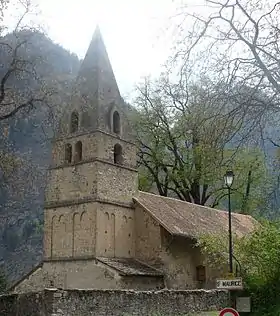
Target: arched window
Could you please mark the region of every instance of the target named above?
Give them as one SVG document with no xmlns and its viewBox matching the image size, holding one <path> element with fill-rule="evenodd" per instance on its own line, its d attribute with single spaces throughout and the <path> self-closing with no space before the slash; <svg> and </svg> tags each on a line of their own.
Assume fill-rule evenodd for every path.
<svg viewBox="0 0 280 316">
<path fill-rule="evenodd" d="M 114 163 L 117 164 L 122 164 L 123 160 L 122 153 L 122 149 L 121 145 L 117 144 L 114 147 Z"/>
<path fill-rule="evenodd" d="M 113 132 L 117 134 L 121 133 L 120 132 L 120 116 L 118 112 L 116 110 L 113 114 Z"/>
<path fill-rule="evenodd" d="M 67 163 L 71 163 L 72 161 L 72 146 L 70 144 L 66 144 L 65 147 L 65 162 Z"/>
<path fill-rule="evenodd" d="M 72 112 L 71 116 L 71 120 L 70 124 L 71 124 L 70 132 L 73 133 L 78 131 L 79 123 L 79 116 L 77 112 L 75 111 L 73 112 Z"/>
<path fill-rule="evenodd" d="M 75 162 L 78 162 L 82 160 L 82 143 L 83 142 L 79 141 L 75 144 Z"/>
</svg>

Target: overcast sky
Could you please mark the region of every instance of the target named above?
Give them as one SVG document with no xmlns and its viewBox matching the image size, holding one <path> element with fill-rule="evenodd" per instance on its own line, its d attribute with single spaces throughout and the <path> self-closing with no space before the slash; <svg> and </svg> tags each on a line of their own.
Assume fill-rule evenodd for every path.
<svg viewBox="0 0 280 316">
<path fill-rule="evenodd" d="M 165 61 L 168 56 L 171 45 L 170 38 L 167 31 L 170 25 L 170 17 L 175 13 L 175 6 L 172 0 L 81 0 L 77 1 L 71 0 L 38 0 L 44 23 L 49 35 L 55 42 L 59 43 L 64 47 L 75 53 L 82 59 L 85 54 L 96 26 L 99 23 L 107 49 L 121 92 L 124 97 L 128 97 L 131 90 L 136 82 L 138 82 L 144 75 L 151 74 L 156 75 L 160 70 L 160 65 Z"/>
</svg>

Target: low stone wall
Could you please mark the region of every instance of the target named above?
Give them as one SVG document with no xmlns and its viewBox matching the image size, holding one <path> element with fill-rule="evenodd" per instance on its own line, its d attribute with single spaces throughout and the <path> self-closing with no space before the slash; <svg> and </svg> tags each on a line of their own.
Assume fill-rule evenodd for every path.
<svg viewBox="0 0 280 316">
<path fill-rule="evenodd" d="M 214 290 L 209 291 L 203 290 L 181 291 L 164 290 L 158 291 L 145 291 L 141 292 L 137 291 L 117 290 L 69 290 L 47 289 L 41 292 L 35 293 L 13 294 L 0 296 L 0 315 L 3 316 L 95 316 L 115 316 L 134 315 L 148 316 L 152 315 L 169 316 L 174 316 L 185 315 L 190 312 L 197 311 L 203 311 L 218 310 L 226 306 L 228 302 L 228 296 L 227 292 Z"/>
</svg>

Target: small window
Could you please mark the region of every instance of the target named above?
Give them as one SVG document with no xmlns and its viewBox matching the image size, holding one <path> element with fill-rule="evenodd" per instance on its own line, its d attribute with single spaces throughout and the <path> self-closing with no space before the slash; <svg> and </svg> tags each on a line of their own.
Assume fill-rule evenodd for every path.
<svg viewBox="0 0 280 316">
<path fill-rule="evenodd" d="M 120 132 L 120 116 L 118 112 L 116 110 L 113 114 L 113 132 L 117 134 L 121 133 Z"/>
<path fill-rule="evenodd" d="M 197 281 L 201 282 L 205 282 L 206 280 L 206 271 L 205 266 L 199 265 L 201 266 L 197 266 L 196 269 L 196 275 Z"/>
<path fill-rule="evenodd" d="M 70 144 L 66 144 L 65 147 L 65 162 L 67 163 L 71 163 L 72 161 L 72 146 Z"/>
<path fill-rule="evenodd" d="M 77 132 L 78 131 L 79 123 L 79 116 L 77 112 L 76 111 L 72 113 L 71 116 L 71 125 L 70 132 L 73 133 Z"/>
<path fill-rule="evenodd" d="M 117 144 L 114 147 L 114 163 L 117 164 L 122 164 L 123 159 L 122 154 L 122 149 L 121 145 Z"/>
<path fill-rule="evenodd" d="M 75 144 L 75 162 L 80 162 L 82 159 L 82 143 L 83 142 L 79 141 Z"/>
</svg>

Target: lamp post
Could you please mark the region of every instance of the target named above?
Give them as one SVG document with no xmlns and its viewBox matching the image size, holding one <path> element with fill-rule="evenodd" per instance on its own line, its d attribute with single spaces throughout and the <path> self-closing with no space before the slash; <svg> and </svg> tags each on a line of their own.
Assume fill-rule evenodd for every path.
<svg viewBox="0 0 280 316">
<path fill-rule="evenodd" d="M 228 190 L 228 219 L 229 245 L 229 271 L 231 275 L 233 272 L 233 255 L 232 236 L 232 231 L 231 212 L 231 187 L 233 183 L 234 178 L 234 174 L 233 171 L 227 171 L 224 177 L 225 184 Z"/>
</svg>

